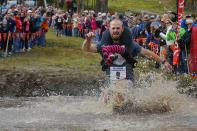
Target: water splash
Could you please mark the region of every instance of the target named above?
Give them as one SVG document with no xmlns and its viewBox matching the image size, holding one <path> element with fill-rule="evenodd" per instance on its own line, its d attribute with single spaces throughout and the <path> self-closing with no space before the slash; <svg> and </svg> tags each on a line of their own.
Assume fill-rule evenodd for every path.
<svg viewBox="0 0 197 131">
<path fill-rule="evenodd" d="M 159 74 L 151 73 L 147 73 L 149 74 L 141 74 L 139 78 L 133 83 L 129 81 L 123 80 L 125 81 L 119 81 L 113 82 L 109 85 L 107 86 L 110 88 L 105 88 L 104 92 L 102 96 L 104 102 L 110 104 L 112 108 L 114 113 L 122 114 L 133 113 L 161 113 L 170 112 L 189 111 L 197 109 L 197 104 L 195 104 L 195 100 L 192 99 L 183 94 L 179 94 L 176 87 L 178 82 L 174 81 L 164 80 L 162 76 Z"/>
</svg>

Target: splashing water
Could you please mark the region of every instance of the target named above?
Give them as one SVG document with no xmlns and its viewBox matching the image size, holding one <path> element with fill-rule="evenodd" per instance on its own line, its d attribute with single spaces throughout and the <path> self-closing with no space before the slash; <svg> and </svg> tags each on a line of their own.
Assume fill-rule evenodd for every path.
<svg viewBox="0 0 197 131">
<path fill-rule="evenodd" d="M 107 104 L 104 104 L 98 100 L 97 94 L 94 96 L 52 96 L 48 97 L 22 98 L 0 98 L 0 130 L 39 130 L 56 131 L 75 130 L 80 131 L 105 130 L 146 131 L 158 130 L 161 131 L 193 131 L 197 129 L 197 105 L 195 100 L 177 92 L 176 88 L 176 82 L 163 80 L 160 75 L 151 73 L 149 74 L 142 74 L 136 82 L 132 83 L 129 81 L 122 81 L 111 83 L 108 88 L 105 89 L 109 96 L 109 100 Z"/>
<path fill-rule="evenodd" d="M 155 113 L 176 112 L 190 110 L 195 109 L 197 108 L 196 104 L 192 103 L 193 99 L 189 98 L 185 96 L 187 95 L 179 94 L 176 88 L 176 82 L 167 80 L 164 80 L 161 75 L 157 74 L 149 73 L 147 74 L 142 74 L 137 81 L 133 83 L 129 81 L 125 80 L 112 82 L 111 83 L 108 88 L 105 89 L 102 97 L 104 102 L 109 104 L 112 106 L 114 113 L 124 114 L 131 113 Z"/>
</svg>

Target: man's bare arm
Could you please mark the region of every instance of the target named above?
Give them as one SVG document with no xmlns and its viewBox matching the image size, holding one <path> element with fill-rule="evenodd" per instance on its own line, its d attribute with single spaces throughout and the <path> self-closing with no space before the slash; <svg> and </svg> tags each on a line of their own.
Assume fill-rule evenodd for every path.
<svg viewBox="0 0 197 131">
<path fill-rule="evenodd" d="M 153 52 L 144 48 L 142 48 L 140 54 L 144 55 L 142 56 L 146 56 L 146 57 L 151 59 L 160 63 L 164 62 L 163 61 L 160 57 Z"/>
<path fill-rule="evenodd" d="M 97 49 L 96 45 L 91 43 L 91 39 L 95 36 L 93 32 L 91 32 L 87 34 L 86 38 L 83 43 L 82 48 L 83 52 L 84 51 L 90 52 L 97 53 Z"/>
<path fill-rule="evenodd" d="M 89 40 L 85 39 L 82 46 L 82 50 L 85 51 L 90 52 L 97 53 L 97 49 L 96 45 L 91 43 Z"/>
<path fill-rule="evenodd" d="M 147 57 L 148 58 L 149 58 L 160 63 L 164 65 L 164 66 L 167 71 L 171 71 L 172 70 L 172 66 L 164 59 L 161 59 L 158 55 L 151 51 L 144 48 L 142 48 L 140 54 L 141 54 Z"/>
</svg>

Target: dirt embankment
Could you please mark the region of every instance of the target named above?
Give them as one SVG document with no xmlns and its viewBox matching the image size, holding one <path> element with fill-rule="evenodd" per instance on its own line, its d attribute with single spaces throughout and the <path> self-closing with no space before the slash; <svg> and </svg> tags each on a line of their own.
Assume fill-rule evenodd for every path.
<svg viewBox="0 0 197 131">
<path fill-rule="evenodd" d="M 20 97 L 24 96 L 29 97 L 39 96 L 60 95 L 69 95 L 73 96 L 88 95 L 99 95 L 100 90 L 99 88 L 104 81 L 104 76 L 88 75 L 80 74 L 74 75 L 70 75 L 66 74 L 66 71 L 37 71 L 5 70 L 0 70 L 0 97 L 8 96 L 9 97 Z M 190 95 L 196 98 L 197 98 L 197 80 L 192 81 L 192 82 L 185 79 L 186 80 L 179 81 L 177 87 L 178 91 L 185 94 Z"/>
<path fill-rule="evenodd" d="M 101 77 L 95 76 L 82 75 L 72 76 L 65 75 L 64 73 L 60 72 L 38 72 L 18 71 L 0 70 L 0 97 L 6 96 L 15 97 L 27 96 L 29 97 L 34 96 L 38 96 L 59 95 L 83 95 L 85 94 L 90 95 L 91 93 L 95 93 L 99 92 L 99 85 L 102 79 Z"/>
</svg>

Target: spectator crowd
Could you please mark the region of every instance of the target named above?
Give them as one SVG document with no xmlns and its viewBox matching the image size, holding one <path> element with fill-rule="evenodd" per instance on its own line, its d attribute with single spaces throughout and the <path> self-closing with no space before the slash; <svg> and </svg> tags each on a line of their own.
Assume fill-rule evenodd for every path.
<svg viewBox="0 0 197 131">
<path fill-rule="evenodd" d="M 125 28 L 129 28 L 133 36 L 133 40 L 145 48 L 151 50 L 155 53 L 164 58 L 168 60 L 170 64 L 174 66 L 174 73 L 188 74 L 188 57 L 190 53 L 190 45 L 191 41 L 192 27 L 197 26 L 197 20 L 195 15 L 185 15 L 181 23 L 181 27 L 179 33 L 179 40 L 176 39 L 178 26 L 177 19 L 177 14 L 173 12 L 169 11 L 162 15 L 146 13 L 127 13 L 123 14 L 104 12 L 96 12 L 92 10 L 86 10 L 80 13 L 77 13 L 70 10 L 66 11 L 55 8 L 56 7 L 48 6 L 47 8 L 39 7 L 26 7 L 22 5 L 13 6 L 10 8 L 6 8 L 6 6 L 2 4 L 1 8 L 0 19 L 0 47 L 3 52 L 9 55 L 13 53 L 29 51 L 36 45 L 41 45 L 39 46 L 46 47 L 46 42 L 45 35 L 49 27 L 55 29 L 57 37 L 66 36 L 80 37 L 85 38 L 87 33 L 92 30 L 95 34 L 95 39 L 94 37 L 93 42 L 97 44 L 101 39 L 102 33 L 109 27 L 109 23 L 112 19 L 117 18 L 121 19 L 125 27 Z M 180 48 L 180 52 L 178 64 L 174 64 L 173 60 L 174 44 L 178 43 Z M 158 68 L 161 66 L 157 62 L 154 67 Z"/>
<path fill-rule="evenodd" d="M 173 12 L 169 11 L 161 15 L 146 13 L 130 13 L 126 15 L 116 13 L 112 14 L 109 13 L 95 12 L 92 10 L 86 10 L 79 14 L 75 13 L 71 11 L 66 12 L 59 10 L 57 10 L 51 18 L 50 26 L 56 30 L 58 36 L 69 36 L 80 37 L 84 38 L 89 31 L 93 31 L 95 33 L 95 37 L 93 40 L 94 43 L 98 43 L 101 39 L 102 34 L 109 26 L 109 21 L 117 17 L 122 20 L 125 27 L 130 29 L 133 36 L 133 40 L 145 48 L 151 50 L 158 55 L 168 60 L 168 61 L 174 68 L 174 73 L 187 75 L 189 70 L 188 63 L 190 51 L 190 48 L 192 29 L 193 26 L 197 26 L 197 20 L 195 15 L 185 15 L 181 23 L 181 27 L 178 34 L 180 39 L 176 39 L 177 34 L 178 22 L 177 14 Z M 175 45 L 177 42 L 179 46 L 179 55 L 176 61 L 172 60 L 174 59 Z M 155 63 L 155 67 L 158 68 L 160 67 L 159 63 Z M 197 58 L 194 58 L 195 64 L 194 66 L 197 65 Z"/>
<path fill-rule="evenodd" d="M 0 48 L 3 53 L 4 54 L 9 56 L 13 53 L 23 52 L 31 50 L 33 46 L 38 45 L 45 47 L 46 43 L 45 36 L 45 34 L 48 30 L 48 18 L 46 12 L 46 10 L 42 7 L 37 8 L 35 7 L 30 8 L 22 5 L 18 5 L 7 8 L 5 4 L 1 6 L 0 15 Z"/>
</svg>

